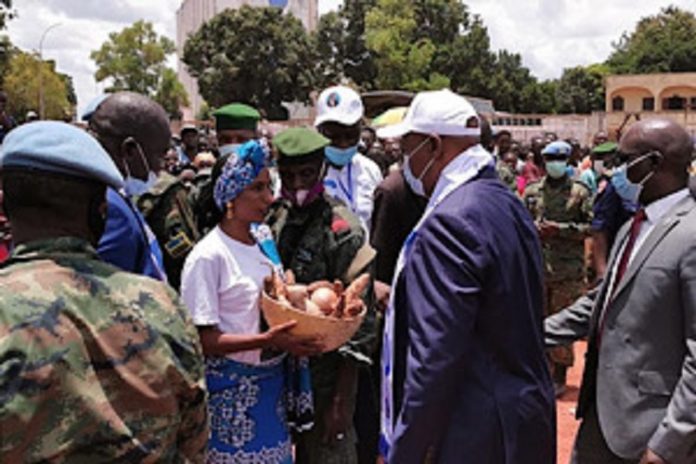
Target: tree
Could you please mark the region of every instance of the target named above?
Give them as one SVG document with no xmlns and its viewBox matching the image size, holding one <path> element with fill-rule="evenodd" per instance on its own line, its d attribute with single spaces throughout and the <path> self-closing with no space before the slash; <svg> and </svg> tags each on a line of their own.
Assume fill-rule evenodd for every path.
<svg viewBox="0 0 696 464">
<path fill-rule="evenodd" d="M 513 112 L 534 113 L 539 109 L 531 96 L 539 91 L 533 87 L 538 84 L 536 78 L 531 74 L 530 70 L 522 65 L 521 55 L 502 50 L 496 56 L 494 72 L 489 78 L 491 87 L 489 98 L 493 99 L 497 109 Z"/>
<path fill-rule="evenodd" d="M 686 72 L 696 71 L 696 16 L 691 12 L 671 6 L 661 10 L 659 14 L 641 19 L 632 33 L 624 33 L 619 42 L 614 44 L 614 51 L 609 58 L 606 63 L 613 72 L 622 74 L 629 73 Z"/>
<path fill-rule="evenodd" d="M 431 63 L 437 51 L 437 46 L 430 38 L 425 36 L 426 27 L 422 26 L 424 32 L 419 32 L 419 26 L 422 22 L 417 15 L 416 0 L 377 0 L 377 5 L 366 14 L 366 45 L 375 55 L 377 70 L 376 87 L 387 89 L 402 89 L 418 91 L 446 87 L 451 83 L 448 78 L 432 69 Z M 437 0 L 441 2 L 448 0 Z"/>
<path fill-rule="evenodd" d="M 69 100 L 68 89 L 65 77 L 55 71 L 55 64 L 51 61 L 42 61 L 32 54 L 21 52 L 17 52 L 11 57 L 9 69 L 5 77 L 4 88 L 8 95 L 8 105 L 11 113 L 17 120 L 23 120 L 28 111 L 38 111 L 41 88 L 43 89 L 46 119 L 63 119 L 72 114 L 74 109 Z"/>
<path fill-rule="evenodd" d="M 12 10 L 12 0 L 0 0 L 0 30 L 5 29 L 8 20 L 10 20 L 16 15 Z"/>
<path fill-rule="evenodd" d="M 319 87 L 324 87 L 344 81 L 351 81 L 366 90 L 375 88 L 375 80 L 377 71 L 372 52 L 367 47 L 365 43 L 365 20 L 366 12 L 376 5 L 376 0 L 345 0 L 337 12 L 330 12 L 321 17 L 317 30 L 312 37 L 318 56 L 317 78 Z"/>
<path fill-rule="evenodd" d="M 172 119 L 182 119 L 182 114 L 180 108 L 189 106 L 189 102 L 187 92 L 179 80 L 175 71 L 169 68 L 165 68 L 161 77 L 158 88 L 153 98 L 155 101 L 159 102 Z"/>
<path fill-rule="evenodd" d="M 563 73 L 558 82 L 556 91 L 557 109 L 558 113 L 582 113 L 586 114 L 603 109 L 605 104 L 604 77 L 609 74 L 610 70 L 607 66 L 599 64 L 586 67 L 579 66 L 571 68 L 564 69 Z"/>
<path fill-rule="evenodd" d="M 108 80 L 111 84 L 105 91 L 114 92 L 127 90 L 143 94 L 158 101 L 172 117 L 180 113 L 177 104 L 186 104 L 188 100 L 185 90 L 178 80 L 174 71 L 166 67 L 167 56 L 175 52 L 175 45 L 171 40 L 156 33 L 152 24 L 141 20 L 119 32 L 110 33 L 108 40 L 97 50 L 92 51 L 91 56 L 97 66 L 95 77 L 98 82 Z"/>
<path fill-rule="evenodd" d="M 217 15 L 205 24 L 186 42 L 183 59 L 193 77 L 197 78 L 201 95 L 214 108 L 233 101 L 246 103 L 261 109 L 269 119 L 282 119 L 287 117 L 287 111 L 281 103 L 297 101 L 310 103 L 310 92 L 316 88 L 315 70 L 316 54 L 309 37 L 300 20 L 291 15 L 286 15 L 278 8 L 253 8 L 246 6 L 235 10 L 229 9 Z"/>
</svg>

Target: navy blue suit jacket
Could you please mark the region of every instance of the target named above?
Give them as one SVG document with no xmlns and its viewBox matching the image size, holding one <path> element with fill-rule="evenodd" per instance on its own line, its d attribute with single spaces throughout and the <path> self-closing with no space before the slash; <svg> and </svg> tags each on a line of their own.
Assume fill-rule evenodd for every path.
<svg viewBox="0 0 696 464">
<path fill-rule="evenodd" d="M 112 188 L 107 188 L 107 217 L 104 232 L 99 242 L 97 251 L 101 259 L 125 271 L 154 278 L 160 280 L 164 280 L 162 260 L 162 253 L 154 235 L 149 236 L 145 220 L 140 213 L 129 201 Z"/>
<path fill-rule="evenodd" d="M 480 176 L 460 187 L 447 197 L 424 222 L 414 237 L 406 263 L 395 287 L 396 332 L 394 378 L 395 411 L 399 411 L 389 462 L 395 464 L 422 463 L 428 454 L 439 463 L 515 464 L 556 464 L 555 401 L 544 352 L 542 322 L 542 257 L 535 226 L 524 207 L 495 176 L 493 169 L 486 169 Z"/>
</svg>

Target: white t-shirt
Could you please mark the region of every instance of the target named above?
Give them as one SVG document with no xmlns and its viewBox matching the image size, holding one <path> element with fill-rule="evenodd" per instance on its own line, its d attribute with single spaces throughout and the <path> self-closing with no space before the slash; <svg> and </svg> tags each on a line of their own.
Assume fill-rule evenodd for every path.
<svg viewBox="0 0 696 464">
<path fill-rule="evenodd" d="M 374 191 L 383 179 L 380 169 L 375 162 L 363 155 L 358 153 L 354 157 L 351 163 L 339 170 L 334 167 L 329 167 L 324 182 L 325 191 L 332 197 L 344 202 L 349 208 L 360 220 L 367 233 L 369 233 L 374 202 Z"/>
<path fill-rule="evenodd" d="M 270 262 L 257 245 L 246 245 L 229 237 L 217 226 L 197 244 L 186 259 L 182 275 L 181 292 L 182 299 L 190 311 L 194 324 L 198 326 L 217 326 L 221 332 L 234 334 L 258 334 L 260 330 L 260 313 L 259 300 L 264 278 L 271 273 Z M 229 357 L 239 362 L 257 365 L 260 361 L 260 349 L 230 354 Z"/>
</svg>

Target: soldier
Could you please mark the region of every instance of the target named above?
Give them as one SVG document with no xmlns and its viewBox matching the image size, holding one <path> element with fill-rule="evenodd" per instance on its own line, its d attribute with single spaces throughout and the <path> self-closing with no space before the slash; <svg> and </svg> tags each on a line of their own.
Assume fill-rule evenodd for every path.
<svg viewBox="0 0 696 464">
<path fill-rule="evenodd" d="M 254 108 L 240 103 L 231 103 L 220 108 L 214 112 L 219 158 L 222 159 L 235 152 L 243 144 L 257 137 L 258 123 L 261 117 L 260 113 Z M 211 172 L 200 173 L 193 179 L 193 189 L 190 196 L 196 216 L 196 226 L 201 238 L 217 224 L 217 218 L 211 217 L 216 210 L 213 199 L 213 186 L 211 182 Z M 218 170 L 222 168 L 223 163 L 219 163 Z"/>
<path fill-rule="evenodd" d="M 272 206 L 267 222 L 274 232 L 284 268 L 293 270 L 299 283 L 309 283 L 321 280 L 333 281 L 337 279 L 347 284 L 372 264 L 375 252 L 366 242 L 366 237 L 359 220 L 345 206 L 324 193 L 324 177 L 326 170 L 324 148 L 329 145 L 329 140 L 311 129 L 295 128 L 279 133 L 273 141 L 278 153 L 279 171 L 283 186 L 281 199 Z M 300 435 L 297 445 L 297 462 L 303 464 L 357 463 L 356 436 L 353 423 L 359 365 L 370 366 L 370 355 L 376 338 L 374 313 L 368 301 L 368 313 L 362 326 L 353 339 L 336 351 L 311 359 L 312 380 L 315 403 L 315 426 L 310 432 Z"/>
<path fill-rule="evenodd" d="M 95 249 L 105 225 L 106 187 L 121 188 L 124 180 L 106 152 L 87 133 L 61 122 L 37 122 L 18 128 L 7 137 L 0 159 L 5 197 L 5 206 L 12 224 L 16 248 L 0 270 L 0 462 L 204 462 L 208 429 L 202 355 L 196 331 L 175 293 L 163 283 L 125 272 L 98 259 Z"/>
<path fill-rule="evenodd" d="M 584 242 L 589 233 L 592 205 L 592 198 L 589 188 L 581 182 L 572 180 L 568 173 L 567 164 L 572 148 L 567 142 L 558 141 L 548 145 L 542 152 L 545 162 L 546 175 L 540 181 L 527 186 L 524 193 L 524 201 L 535 220 L 542 243 L 545 263 L 545 315 L 552 315 L 569 305 L 585 292 L 586 281 L 584 259 Z M 573 366 L 574 358 L 572 346 L 554 348 L 550 354 L 553 365 L 554 381 L 557 395 L 561 395 L 565 389 L 567 367 Z"/>
</svg>

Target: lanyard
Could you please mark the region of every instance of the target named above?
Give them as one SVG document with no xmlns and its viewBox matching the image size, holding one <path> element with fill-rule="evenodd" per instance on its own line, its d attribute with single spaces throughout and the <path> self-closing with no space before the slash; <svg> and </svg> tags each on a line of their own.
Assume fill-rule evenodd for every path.
<svg viewBox="0 0 696 464">
<path fill-rule="evenodd" d="M 353 200 L 353 192 L 352 171 L 352 162 L 347 165 L 347 179 L 348 183 L 347 188 L 341 180 L 342 176 L 338 175 L 338 185 L 343 193 L 346 197 L 351 207 L 354 207 Z"/>
</svg>

